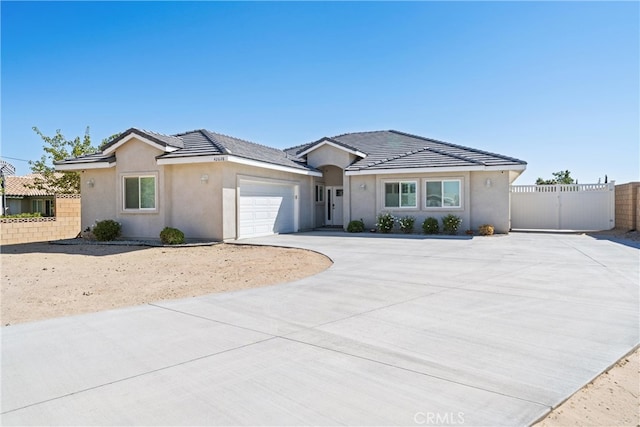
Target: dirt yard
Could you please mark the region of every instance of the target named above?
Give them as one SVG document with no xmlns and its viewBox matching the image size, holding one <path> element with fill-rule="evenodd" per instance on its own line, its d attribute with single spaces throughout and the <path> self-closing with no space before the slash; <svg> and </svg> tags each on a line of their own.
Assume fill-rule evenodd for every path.
<svg viewBox="0 0 640 427">
<path fill-rule="evenodd" d="M 52 245 L 45 243 L 4 246 L 0 256 L 2 277 L 0 318 L 2 325 L 6 325 L 147 303 L 161 300 L 182 298 L 288 282 L 321 272 L 332 264 L 326 256 L 307 250 L 223 244 L 211 246 L 172 248 L 163 247 L 83 245 Z"/>
</svg>

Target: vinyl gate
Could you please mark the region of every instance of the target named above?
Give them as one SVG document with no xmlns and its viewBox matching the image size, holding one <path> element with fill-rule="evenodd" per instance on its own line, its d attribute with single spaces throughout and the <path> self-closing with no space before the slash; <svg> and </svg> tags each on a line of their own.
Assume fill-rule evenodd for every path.
<svg viewBox="0 0 640 427">
<path fill-rule="evenodd" d="M 612 182 L 605 184 L 514 185 L 510 187 L 511 205 L 511 229 L 542 229 L 591 231 L 612 229 L 615 225 L 615 184 Z"/>
</svg>

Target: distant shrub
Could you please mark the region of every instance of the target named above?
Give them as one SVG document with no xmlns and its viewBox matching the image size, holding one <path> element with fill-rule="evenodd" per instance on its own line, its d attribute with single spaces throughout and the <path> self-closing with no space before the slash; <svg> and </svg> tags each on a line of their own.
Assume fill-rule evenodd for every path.
<svg viewBox="0 0 640 427">
<path fill-rule="evenodd" d="M 0 218 L 38 218 L 42 217 L 42 213 L 38 212 L 34 213 L 25 213 L 9 215 L 4 215 L 0 216 Z"/>
<path fill-rule="evenodd" d="M 120 235 L 121 231 L 121 224 L 113 220 L 108 220 L 98 221 L 93 228 L 92 232 L 96 240 L 101 241 L 111 241 L 115 239 Z"/>
<path fill-rule="evenodd" d="M 439 231 L 439 224 L 437 219 L 433 217 L 428 217 L 423 221 L 422 228 L 424 233 L 427 234 L 437 234 Z"/>
<path fill-rule="evenodd" d="M 397 221 L 402 231 L 407 234 L 412 233 L 414 226 L 416 218 L 412 216 L 404 216 Z"/>
<path fill-rule="evenodd" d="M 392 231 L 396 221 L 396 219 L 391 213 L 386 212 L 378 214 L 377 221 L 376 225 L 382 233 L 388 233 Z"/>
<path fill-rule="evenodd" d="M 495 234 L 494 233 L 494 226 L 493 226 L 489 224 L 484 224 L 479 227 L 479 233 L 484 236 L 487 236 Z"/>
<path fill-rule="evenodd" d="M 457 234 L 460 225 L 462 221 L 461 217 L 452 214 L 448 214 L 442 218 L 443 227 L 443 231 L 448 234 L 453 235 Z"/>
<path fill-rule="evenodd" d="M 185 244 L 185 237 L 183 232 L 178 229 L 169 227 L 165 227 L 160 234 L 160 239 L 163 244 L 173 245 L 180 244 Z"/>
<path fill-rule="evenodd" d="M 350 221 L 347 227 L 347 231 L 351 233 L 357 233 L 364 232 L 365 228 L 365 227 L 364 223 L 362 219 L 358 220 L 354 220 Z"/>
</svg>

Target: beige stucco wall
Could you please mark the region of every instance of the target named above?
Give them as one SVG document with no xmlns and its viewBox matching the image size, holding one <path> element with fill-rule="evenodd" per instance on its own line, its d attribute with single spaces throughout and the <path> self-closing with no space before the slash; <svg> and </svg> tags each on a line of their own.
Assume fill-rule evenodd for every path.
<svg viewBox="0 0 640 427">
<path fill-rule="evenodd" d="M 204 239 L 222 236 L 222 194 L 221 187 L 215 184 L 220 183 L 222 171 L 219 163 L 199 163 L 195 164 L 164 165 L 166 191 L 164 196 L 166 209 L 166 226 L 178 228 L 189 238 L 200 238 Z M 208 176 L 208 180 L 202 178 Z"/>
<path fill-rule="evenodd" d="M 117 163 L 115 168 L 116 176 L 116 211 L 118 220 L 122 223 L 122 236 L 141 238 L 158 238 L 160 232 L 167 224 L 166 212 L 167 208 L 167 197 L 165 181 L 164 167 L 156 164 L 156 157 L 164 153 L 164 152 L 143 142 L 132 140 L 118 148 L 116 154 Z M 125 211 L 123 207 L 123 179 L 127 174 L 140 175 L 155 175 L 157 188 L 156 209 L 152 211 Z"/>
<path fill-rule="evenodd" d="M 364 218 L 367 229 L 375 225 L 377 215 L 381 212 L 389 212 L 398 218 L 409 215 L 416 218 L 414 231 L 419 232 L 423 221 L 428 217 L 434 217 L 440 220 L 444 216 L 451 213 L 461 217 L 462 221 L 459 229 L 463 231 L 470 226 L 470 185 L 469 172 L 455 172 L 434 174 L 429 173 L 377 175 L 373 176 L 351 176 L 351 185 L 352 193 L 358 202 L 351 205 L 352 219 Z M 462 207 L 453 209 L 437 209 L 424 207 L 425 203 L 425 186 L 423 181 L 427 179 L 460 179 L 462 191 Z M 389 181 L 399 181 L 417 181 L 417 208 L 396 208 L 390 209 L 384 207 L 384 182 Z M 359 189 L 361 182 L 366 184 L 366 190 Z M 371 210 L 372 200 L 374 208 L 373 216 Z"/>
<path fill-rule="evenodd" d="M 350 176 L 350 185 L 351 203 L 349 220 L 363 219 L 367 228 L 375 227 L 376 218 L 379 213 L 384 211 L 391 212 L 396 218 L 408 215 L 416 217 L 415 232 L 421 232 L 421 225 L 425 218 L 433 216 L 439 220 L 449 213 L 462 217 L 462 223 L 459 230 L 463 232 L 468 229 L 477 230 L 480 225 L 487 223 L 493 224 L 497 232 L 506 233 L 509 229 L 509 186 L 510 176 L 508 172 L 494 171 L 496 172 L 458 172 L 418 174 L 362 175 L 356 175 Z M 458 209 L 443 209 L 425 208 L 425 179 L 460 179 L 462 190 L 462 207 Z M 418 181 L 417 208 L 389 209 L 384 207 L 384 182 L 397 180 L 408 181 Z M 491 187 L 486 186 L 486 179 L 491 179 Z"/>
<path fill-rule="evenodd" d="M 496 171 L 490 172 L 470 172 L 470 219 L 471 217 L 470 229 L 477 230 L 480 225 L 487 224 L 493 225 L 496 233 L 507 233 L 510 228 L 510 201 L 509 190 L 510 176 L 508 172 Z M 487 187 L 487 179 L 491 181 Z"/>
<path fill-rule="evenodd" d="M 343 169 L 352 163 L 356 157 L 356 156 L 342 149 L 328 145 L 324 145 L 307 154 L 307 163 L 312 166 L 318 168 L 327 165 L 333 165 Z"/>
<path fill-rule="evenodd" d="M 116 196 L 116 188 L 115 167 L 106 169 L 92 169 L 81 172 L 81 190 L 82 198 L 81 221 L 83 230 L 94 225 L 96 221 L 108 219 L 118 220 Z M 90 180 L 94 182 L 93 186 L 87 185 Z"/>
</svg>

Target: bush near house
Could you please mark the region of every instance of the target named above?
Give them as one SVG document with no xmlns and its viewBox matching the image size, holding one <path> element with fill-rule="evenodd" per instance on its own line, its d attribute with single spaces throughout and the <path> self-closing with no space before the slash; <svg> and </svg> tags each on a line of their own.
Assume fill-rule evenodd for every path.
<svg viewBox="0 0 640 427">
<path fill-rule="evenodd" d="M 350 221 L 347 227 L 347 231 L 351 233 L 357 233 L 364 232 L 365 228 L 365 227 L 364 223 L 362 219 L 358 220 L 354 220 Z"/>
<path fill-rule="evenodd" d="M 121 230 L 121 224 L 113 220 L 108 220 L 98 221 L 93 228 L 92 232 L 95 237 L 97 241 L 111 241 L 115 239 L 120 236 Z"/>
<path fill-rule="evenodd" d="M 416 218 L 412 216 L 404 216 L 397 221 L 402 231 L 406 234 L 412 233 L 414 226 Z"/>
<path fill-rule="evenodd" d="M 428 217 L 423 221 L 422 228 L 424 233 L 427 234 L 437 234 L 439 231 L 439 224 L 437 219 L 433 217 Z"/>
<path fill-rule="evenodd" d="M 160 239 L 163 244 L 173 245 L 180 244 L 185 244 L 185 238 L 184 234 L 181 230 L 174 228 L 169 227 L 165 227 L 160 234 Z"/>
<path fill-rule="evenodd" d="M 391 213 L 386 212 L 378 214 L 377 221 L 376 225 L 382 233 L 388 233 L 393 230 L 396 219 Z"/>
<path fill-rule="evenodd" d="M 461 217 L 452 214 L 448 214 L 442 218 L 443 227 L 443 231 L 448 234 L 453 235 L 457 234 L 460 225 L 462 221 Z"/>
</svg>

